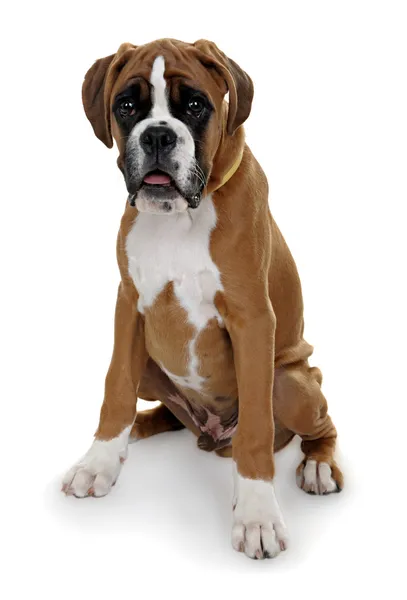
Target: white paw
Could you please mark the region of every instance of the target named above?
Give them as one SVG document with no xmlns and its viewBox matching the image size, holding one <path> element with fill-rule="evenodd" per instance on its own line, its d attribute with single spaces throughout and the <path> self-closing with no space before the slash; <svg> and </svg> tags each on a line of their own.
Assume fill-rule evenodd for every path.
<svg viewBox="0 0 407 600">
<path fill-rule="evenodd" d="M 332 471 L 330 466 L 325 462 L 318 462 L 309 458 L 306 462 L 301 464 L 297 472 L 297 485 L 306 492 L 310 494 L 323 495 L 339 491 L 338 485 L 332 476 Z"/>
<path fill-rule="evenodd" d="M 232 537 L 232 544 L 235 550 L 243 552 L 249 557 L 254 559 L 273 558 L 286 549 L 288 540 L 286 529 L 275 495 L 273 483 L 268 481 L 247 479 L 238 474 L 236 467 L 234 464 L 235 489 Z"/>
<path fill-rule="evenodd" d="M 104 496 L 108 493 L 116 481 L 120 472 L 121 466 L 127 456 L 127 446 L 129 433 L 131 428 L 127 427 L 119 436 L 111 440 L 105 441 L 95 440 L 89 450 L 80 461 L 75 464 L 64 476 L 62 482 L 62 491 L 69 495 L 73 495 L 80 498 L 91 496 L 99 497 Z"/>
</svg>

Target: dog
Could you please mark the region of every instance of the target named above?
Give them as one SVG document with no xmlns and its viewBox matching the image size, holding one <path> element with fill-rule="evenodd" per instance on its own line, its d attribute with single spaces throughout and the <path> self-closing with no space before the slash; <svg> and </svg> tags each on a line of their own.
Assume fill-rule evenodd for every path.
<svg viewBox="0 0 407 600">
<path fill-rule="evenodd" d="M 289 250 L 269 210 L 267 178 L 245 142 L 243 126 L 251 110 L 254 86 L 249 76 L 210 41 L 200 40 L 192 44 L 166 38 L 141 46 L 124 43 L 115 54 L 96 61 L 86 74 L 83 86 L 83 107 L 96 135 L 110 149 L 115 139 L 119 152 L 118 162 L 129 194 L 116 245 L 121 278 L 116 305 L 114 349 L 107 375 L 99 425 L 89 451 L 64 475 L 62 491 L 80 497 L 107 495 L 117 479 L 130 441 L 186 427 L 196 435 L 199 448 L 232 458 L 234 484 L 232 546 L 253 559 L 274 557 L 287 548 L 287 532 L 274 490 L 274 454 L 298 434 L 304 456 L 296 472 L 298 487 L 311 494 L 328 494 L 343 489 L 343 476 L 333 457 L 337 434 L 327 410 L 327 402 L 321 391 L 321 371 L 307 362 L 314 349 L 304 339 L 303 303 L 299 275 Z M 137 414 L 137 397 L 161 402 L 156 408 Z"/>
</svg>

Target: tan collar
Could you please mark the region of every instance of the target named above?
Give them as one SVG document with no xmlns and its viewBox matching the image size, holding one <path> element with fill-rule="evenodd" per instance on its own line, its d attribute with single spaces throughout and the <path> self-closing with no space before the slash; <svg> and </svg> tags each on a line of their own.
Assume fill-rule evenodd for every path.
<svg viewBox="0 0 407 600">
<path fill-rule="evenodd" d="M 244 147 L 243 147 L 236 160 L 231 167 L 226 173 L 222 179 L 219 185 L 214 188 L 211 193 L 212 193 L 219 189 L 227 183 L 232 177 L 236 172 L 240 165 L 242 161 L 244 151 Z"/>
</svg>

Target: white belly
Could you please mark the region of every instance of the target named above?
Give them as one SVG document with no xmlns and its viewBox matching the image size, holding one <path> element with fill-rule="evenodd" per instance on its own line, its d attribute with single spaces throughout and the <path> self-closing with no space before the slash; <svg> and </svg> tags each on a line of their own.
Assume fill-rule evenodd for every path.
<svg viewBox="0 0 407 600">
<path fill-rule="evenodd" d="M 202 382 L 198 374 L 198 359 L 195 353 L 195 341 L 201 330 L 205 327 L 209 320 L 215 317 L 222 324 L 220 316 L 214 304 L 214 298 L 217 291 L 223 289 L 219 271 L 212 259 L 209 252 L 210 235 L 216 224 L 216 213 L 211 197 L 203 198 L 199 207 L 185 212 L 168 215 L 158 215 L 147 213 L 139 213 L 126 239 L 126 248 L 129 264 L 129 271 L 139 294 L 138 309 L 143 315 L 145 308 L 151 307 L 158 295 L 164 288 L 168 282 L 173 282 L 174 293 L 180 304 L 186 311 L 190 323 L 195 329 L 195 334 L 189 345 L 190 356 L 188 377 L 181 378 L 166 372 L 176 384 L 199 390 Z"/>
</svg>

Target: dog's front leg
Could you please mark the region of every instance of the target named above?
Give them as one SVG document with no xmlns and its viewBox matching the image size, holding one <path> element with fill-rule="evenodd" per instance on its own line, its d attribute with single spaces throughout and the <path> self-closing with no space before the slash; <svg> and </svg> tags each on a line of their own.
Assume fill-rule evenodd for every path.
<svg viewBox="0 0 407 600">
<path fill-rule="evenodd" d="M 104 400 L 101 410 L 99 425 L 93 443 L 87 453 L 65 474 L 62 487 L 63 491 L 78 497 L 106 495 L 117 480 L 121 466 L 127 455 L 128 438 L 136 416 L 137 390 L 147 359 L 145 347 L 143 320 L 137 310 L 137 299 L 135 290 L 120 284 L 116 307 L 114 348 L 110 366 L 106 379 Z"/>
<path fill-rule="evenodd" d="M 274 425 L 272 405 L 274 362 L 275 317 L 271 306 L 266 307 L 255 314 L 234 315 L 229 313 L 226 322 L 232 342 L 238 386 L 239 404 L 239 417 L 237 431 L 233 439 L 234 501 L 232 544 L 237 551 L 244 551 L 250 558 L 260 558 L 273 557 L 286 548 L 287 538 L 284 522 L 275 496 L 273 483 L 274 473 L 273 445 L 274 441 Z"/>
</svg>

